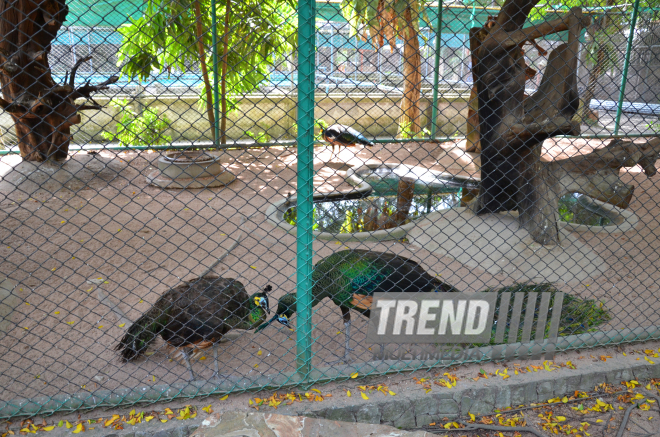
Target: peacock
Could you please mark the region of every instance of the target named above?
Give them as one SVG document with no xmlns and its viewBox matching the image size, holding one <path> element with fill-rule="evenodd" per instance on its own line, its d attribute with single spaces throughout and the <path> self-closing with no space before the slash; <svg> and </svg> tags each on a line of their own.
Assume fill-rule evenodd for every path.
<svg viewBox="0 0 660 437">
<path fill-rule="evenodd" d="M 326 128 L 319 124 L 321 128 L 321 132 L 324 140 L 331 144 L 333 153 L 335 152 L 335 146 L 342 147 L 352 146 L 356 144 L 359 144 L 371 147 L 375 144 L 366 138 L 365 136 L 353 128 L 345 125 L 335 124 Z"/>
<path fill-rule="evenodd" d="M 132 361 L 144 355 L 149 345 L 160 335 L 166 342 L 171 355 L 175 359 L 184 361 L 190 373 L 190 381 L 195 380 L 190 360 L 199 357 L 204 349 L 213 347 L 215 362 L 215 377 L 219 376 L 218 366 L 217 345 L 224 335 L 232 329 L 253 329 L 266 321 L 270 311 L 267 293 L 273 289 L 269 284 L 262 292 L 248 296 L 242 283 L 234 279 L 209 275 L 186 281 L 163 294 L 150 309 L 132 324 L 115 349 L 120 352 L 121 360 L 125 362 Z"/>
<path fill-rule="evenodd" d="M 398 255 L 357 249 L 338 251 L 316 264 L 312 273 L 313 286 L 312 293 L 312 307 L 317 305 L 326 297 L 331 299 L 341 309 L 345 327 L 345 351 L 343 361 L 350 362 L 350 333 L 351 321 L 350 310 L 354 309 L 369 318 L 373 295 L 377 292 L 412 292 L 457 291 L 451 286 L 430 275 L 414 261 Z M 291 327 L 290 319 L 296 309 L 296 295 L 292 293 L 279 298 L 277 313 L 254 332 L 259 332 L 275 320 L 287 327 Z"/>
<path fill-rule="evenodd" d="M 344 358 L 339 361 L 350 362 L 350 328 L 351 324 L 350 309 L 354 309 L 369 318 L 374 292 L 459 292 L 456 288 L 431 276 L 413 260 L 398 255 L 355 249 L 337 252 L 317 263 L 312 273 L 313 286 L 312 291 L 312 307 L 317 305 L 327 296 L 341 309 L 345 326 L 345 349 Z M 610 316 L 603 307 L 593 300 L 586 300 L 565 294 L 561 315 L 559 335 L 576 334 L 590 330 L 596 326 L 609 320 Z M 276 314 L 254 332 L 259 332 L 275 320 L 292 329 L 290 319 L 296 311 L 296 294 L 290 293 L 279 299 Z M 551 284 L 516 284 L 495 289 L 489 288 L 484 292 L 497 292 L 500 297 L 503 292 L 550 292 L 554 294 L 559 291 Z M 509 326 L 505 331 L 508 337 Z"/>
</svg>

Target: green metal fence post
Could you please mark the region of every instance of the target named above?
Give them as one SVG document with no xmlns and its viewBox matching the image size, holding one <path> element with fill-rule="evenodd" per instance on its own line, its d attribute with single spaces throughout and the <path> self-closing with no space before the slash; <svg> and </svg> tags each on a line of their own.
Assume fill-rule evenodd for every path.
<svg viewBox="0 0 660 437">
<path fill-rule="evenodd" d="M 438 100 L 440 52 L 441 44 L 442 16 L 443 0 L 438 0 L 438 15 L 436 29 L 435 48 L 434 69 L 434 78 L 432 108 L 432 114 L 431 131 L 430 135 L 431 139 L 435 139 L 437 132 Z"/>
<path fill-rule="evenodd" d="M 635 0 L 632 13 L 629 33 L 623 69 L 622 79 L 621 83 L 616 115 L 614 135 L 618 135 L 622 110 L 623 102 L 625 91 L 630 59 L 632 48 L 636 24 L 638 16 L 640 0 Z M 590 102 L 585 102 L 585 104 L 590 104 Z"/>
<path fill-rule="evenodd" d="M 219 113 L 219 93 L 218 89 L 219 85 L 218 62 L 217 39 L 217 27 L 216 4 L 216 0 L 211 0 L 212 28 L 212 51 L 213 73 L 213 95 L 214 103 L 213 101 L 215 122 L 213 127 L 214 131 L 215 143 L 216 148 L 221 143 L 219 129 L 220 118 Z M 227 32 L 226 28 L 223 32 Z"/>
<path fill-rule="evenodd" d="M 312 230 L 313 222 L 313 169 L 315 64 L 315 0 L 299 0 L 298 7 L 298 94 L 297 112 L 298 128 L 297 139 L 298 143 L 297 206 L 297 347 L 297 370 L 304 378 L 311 372 L 312 319 L 311 305 L 313 240 Z"/>
</svg>

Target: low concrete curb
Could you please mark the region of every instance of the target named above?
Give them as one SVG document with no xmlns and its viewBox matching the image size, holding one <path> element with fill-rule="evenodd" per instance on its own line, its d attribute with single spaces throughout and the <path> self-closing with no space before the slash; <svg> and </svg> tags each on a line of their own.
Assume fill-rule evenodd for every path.
<svg viewBox="0 0 660 437">
<path fill-rule="evenodd" d="M 430 437 L 435 435 L 424 431 L 409 432 L 405 431 L 400 431 L 389 426 L 360 423 L 351 423 L 322 419 L 267 413 L 236 411 L 215 414 L 206 419 L 192 437 L 223 437 L 227 436 L 274 437 L 311 437 L 315 436 L 332 437 L 361 437 L 365 436 L 378 437 Z"/>
<path fill-rule="evenodd" d="M 603 362 L 593 363 L 583 369 L 557 369 L 551 372 L 542 371 L 520 374 L 505 380 L 499 377 L 482 378 L 475 382 L 470 380 L 454 388 L 426 394 L 422 391 L 414 394 L 401 393 L 394 397 L 373 394 L 367 402 L 358 396 L 342 399 L 354 399 L 350 405 L 342 405 L 338 403 L 330 407 L 327 402 L 320 403 L 298 404 L 278 408 L 277 412 L 281 414 L 305 416 L 350 422 L 358 422 L 390 425 L 398 428 L 407 429 L 424 426 L 444 418 L 453 418 L 459 415 L 465 416 L 469 413 L 480 415 L 489 413 L 496 409 L 545 401 L 577 390 L 592 391 L 596 385 L 605 382 L 618 385 L 623 381 L 638 379 L 660 378 L 660 363 L 651 364 L 644 360 L 636 361 L 631 365 L 628 359 L 613 359 Z"/>
</svg>

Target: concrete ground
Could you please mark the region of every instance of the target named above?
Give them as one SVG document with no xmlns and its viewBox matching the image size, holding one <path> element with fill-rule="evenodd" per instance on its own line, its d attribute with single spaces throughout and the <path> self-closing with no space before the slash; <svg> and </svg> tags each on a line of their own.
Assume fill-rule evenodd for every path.
<svg viewBox="0 0 660 437">
<path fill-rule="evenodd" d="M 113 348 L 128 326 L 169 288 L 198 275 L 231 245 L 239 234 L 240 214 L 250 217 L 243 227 L 243 238 L 218 267 L 217 274 L 242 280 L 250 294 L 272 283 L 274 300 L 295 289 L 295 237 L 265 222 L 264 212 L 270 203 L 296 190 L 296 155 L 280 150 L 231 152 L 222 156 L 239 179 L 223 189 L 168 191 L 149 186 L 145 176 L 153 169 L 158 153 L 75 154 L 61 170 L 43 165 L 31 171 L 8 155 L 0 159 L 1 258 L 0 273 L 14 281 L 14 304 L 5 336 L 0 341 L 0 399 L 29 398 L 84 391 L 185 382 L 185 368 L 169 360 L 162 346 L 157 344 L 153 355 L 134 363 L 120 363 Z M 637 228 L 624 234 L 582 234 L 575 236 L 600 256 L 608 269 L 584 281 L 569 274 L 555 285 L 579 297 L 601 300 L 614 318 L 600 329 L 606 330 L 659 324 L 660 301 L 658 296 L 660 231 L 657 177 L 648 179 L 636 166 L 623 175 L 624 182 L 638 185 L 630 210 L 639 217 Z M 371 149 L 345 149 L 335 158 L 329 148 L 316 151 L 314 182 L 317 190 L 349 189 L 342 176 L 347 168 L 369 162 L 398 162 L 473 175 L 477 167 L 453 144 L 380 144 Z M 220 357 L 221 372 L 237 378 L 255 378 L 295 371 L 295 343 L 291 332 L 273 327 L 258 334 L 244 333 L 225 345 Z M 417 260 L 423 267 L 459 289 L 471 292 L 510 284 L 516 280 L 505 272 L 493 274 L 419 247 L 398 241 L 349 243 L 316 240 L 314 262 L 344 247 L 392 252 Z M 314 366 L 323 367 L 340 356 L 343 343 L 341 312 L 331 303 L 324 302 L 314 309 Z M 603 146 L 600 140 L 563 140 L 546 146 L 546 158 L 559 158 Z M 351 343 L 357 363 L 368 362 L 372 354 L 365 340 L 366 319 L 355 316 Z M 211 377 L 212 359 L 194 363 L 200 379 Z"/>
</svg>

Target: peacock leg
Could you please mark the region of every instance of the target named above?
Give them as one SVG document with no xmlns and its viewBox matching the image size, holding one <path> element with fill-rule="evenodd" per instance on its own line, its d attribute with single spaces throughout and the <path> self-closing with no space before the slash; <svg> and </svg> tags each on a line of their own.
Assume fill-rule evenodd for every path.
<svg viewBox="0 0 660 437">
<path fill-rule="evenodd" d="M 219 373 L 218 349 L 219 344 L 219 340 L 217 340 L 217 341 L 213 343 L 213 347 L 215 364 L 215 368 L 213 376 L 213 378 L 221 379 L 219 378 L 225 378 L 225 379 L 229 377 L 229 375 Z"/>
<path fill-rule="evenodd" d="M 219 375 L 219 371 L 218 356 L 218 344 L 219 343 L 215 342 L 213 344 L 213 348 L 215 365 L 215 369 L 213 377 L 218 379 Z"/>
<path fill-rule="evenodd" d="M 350 310 L 345 307 L 340 307 L 342 311 L 344 321 L 345 331 L 345 353 L 343 358 L 332 362 L 328 362 L 328 364 L 335 364 L 343 362 L 348 364 L 353 361 L 350 356 L 350 351 L 354 350 L 350 346 L 350 329 L 351 325 Z"/>
<path fill-rule="evenodd" d="M 190 380 L 191 382 L 195 380 L 195 379 L 190 359 L 188 352 L 183 349 L 182 352 L 186 366 L 190 373 Z"/>
</svg>

